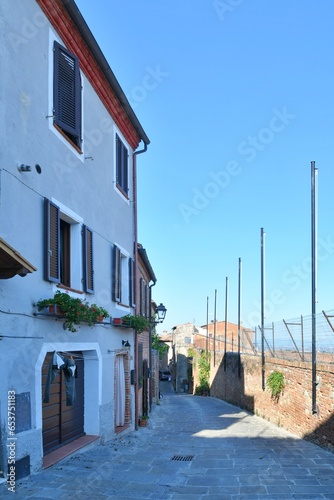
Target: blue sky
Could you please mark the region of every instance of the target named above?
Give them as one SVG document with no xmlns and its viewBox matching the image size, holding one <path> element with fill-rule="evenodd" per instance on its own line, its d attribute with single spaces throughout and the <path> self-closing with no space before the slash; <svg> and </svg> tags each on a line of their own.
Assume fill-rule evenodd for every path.
<svg viewBox="0 0 334 500">
<path fill-rule="evenodd" d="M 139 240 L 146 249 L 158 281 L 153 289 L 155 302 L 163 302 L 169 311 L 160 331 L 185 322 L 206 323 L 207 296 L 209 299 L 209 320 L 213 319 L 215 289 L 217 289 L 217 318 L 223 321 L 225 313 L 225 281 L 228 276 L 228 320 L 236 323 L 238 308 L 238 260 L 242 260 L 241 319 L 244 325 L 254 327 L 260 323 L 260 233 L 262 226 L 266 234 L 266 322 L 273 322 L 311 314 L 311 161 L 315 161 L 319 177 L 318 271 L 317 312 L 333 310 L 334 242 L 333 164 L 334 114 L 333 28 L 334 4 L 333 0 L 278 0 L 269 2 L 264 0 L 145 0 L 141 2 L 133 0 L 77 0 L 77 5 L 100 46 L 151 142 L 146 153 L 138 157 Z"/>
</svg>

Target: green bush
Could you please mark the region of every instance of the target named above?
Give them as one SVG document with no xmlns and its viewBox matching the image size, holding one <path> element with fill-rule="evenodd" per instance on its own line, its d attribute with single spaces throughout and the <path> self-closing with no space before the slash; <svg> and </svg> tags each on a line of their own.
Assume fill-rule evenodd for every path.
<svg viewBox="0 0 334 500">
<path fill-rule="evenodd" d="M 200 355 L 198 362 L 199 372 L 198 370 L 199 385 L 195 389 L 195 395 L 209 395 L 210 391 L 210 386 L 209 382 L 210 376 L 210 354 L 203 350 Z"/>
</svg>

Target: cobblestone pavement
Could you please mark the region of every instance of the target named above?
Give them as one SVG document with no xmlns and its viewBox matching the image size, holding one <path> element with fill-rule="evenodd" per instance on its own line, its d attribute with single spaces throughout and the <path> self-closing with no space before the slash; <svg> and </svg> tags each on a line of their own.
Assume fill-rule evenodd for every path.
<svg viewBox="0 0 334 500">
<path fill-rule="evenodd" d="M 334 499 L 334 454 L 299 438 L 257 417 L 215 398 L 174 394 L 170 382 L 162 382 L 163 397 L 159 405 L 154 406 L 148 427 L 123 435 L 104 445 L 98 445 L 68 458 L 48 469 L 17 482 L 15 499 L 103 499 L 124 500 L 136 498 L 160 500 L 167 499 L 215 499 L 219 500 L 244 499 Z M 5 483 L 0 488 L 0 498 L 6 498 L 13 494 Z"/>
</svg>

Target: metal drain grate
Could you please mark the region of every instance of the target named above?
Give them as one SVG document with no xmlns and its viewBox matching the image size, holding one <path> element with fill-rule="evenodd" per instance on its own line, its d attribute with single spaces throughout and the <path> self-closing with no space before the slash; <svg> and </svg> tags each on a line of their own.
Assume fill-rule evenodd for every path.
<svg viewBox="0 0 334 500">
<path fill-rule="evenodd" d="M 194 456 L 192 455 L 174 455 L 171 460 L 174 461 L 178 461 L 187 462 L 192 460 Z"/>
</svg>

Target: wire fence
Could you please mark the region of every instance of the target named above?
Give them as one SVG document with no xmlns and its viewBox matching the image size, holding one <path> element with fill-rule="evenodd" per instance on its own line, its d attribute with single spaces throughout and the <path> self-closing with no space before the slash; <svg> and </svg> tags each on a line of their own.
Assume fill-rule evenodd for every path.
<svg viewBox="0 0 334 500">
<path fill-rule="evenodd" d="M 290 320 L 286 320 L 264 325 L 263 332 L 259 325 L 253 333 L 253 338 L 248 332 L 247 336 L 244 331 L 241 332 L 242 344 L 242 348 L 244 352 L 252 352 L 256 354 L 262 353 L 262 345 L 267 356 L 275 357 L 283 359 L 307 361 L 312 361 L 312 347 L 314 338 L 314 348 L 318 362 L 334 363 L 334 310 L 327 312 L 323 311 L 316 316 L 314 337 L 312 330 L 312 315 L 304 316 Z"/>
</svg>

